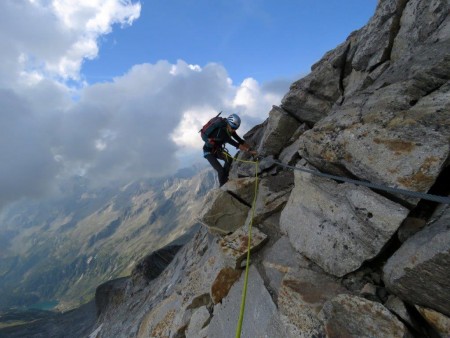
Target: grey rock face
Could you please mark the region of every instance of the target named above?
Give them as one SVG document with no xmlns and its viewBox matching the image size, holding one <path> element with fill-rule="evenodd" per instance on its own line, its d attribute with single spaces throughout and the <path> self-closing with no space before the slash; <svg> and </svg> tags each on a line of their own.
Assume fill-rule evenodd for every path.
<svg viewBox="0 0 450 338">
<path fill-rule="evenodd" d="M 298 269 L 293 269 L 284 276 L 279 292 L 278 301 L 279 310 L 281 318 L 287 329 L 291 337 L 319 337 L 324 336 L 324 328 L 321 320 L 318 315 L 325 303 L 325 302 L 346 291 L 339 283 L 339 282 L 322 272 L 316 272 L 307 268 L 302 268 Z"/>
<path fill-rule="evenodd" d="M 289 141 L 289 145 L 283 149 L 279 156 L 279 160 L 283 163 L 288 165 L 292 165 L 293 164 L 298 160 L 300 159 L 298 152 L 298 151 L 300 147 L 300 142 L 299 138 L 305 131 L 309 129 L 306 125 L 307 124 L 302 124 L 294 133 L 290 140 Z"/>
<path fill-rule="evenodd" d="M 274 106 L 270 112 L 267 127 L 266 127 L 257 151 L 261 156 L 278 155 L 289 140 L 300 124 L 300 123 L 285 111 L 277 106 Z"/>
<path fill-rule="evenodd" d="M 319 123 L 311 130 L 303 134 L 300 138 L 300 155 L 317 167 L 323 170 L 341 175 L 349 172 L 357 177 L 392 187 L 397 187 L 409 190 L 425 192 L 432 186 L 446 162 L 449 151 L 448 136 L 446 129 L 434 127 L 440 118 L 438 115 L 425 115 L 427 110 L 421 110 L 424 122 L 425 118 L 431 122 L 431 127 L 421 122 L 419 117 L 414 119 L 414 113 L 410 115 L 398 114 L 393 113 L 387 109 L 383 111 L 363 112 L 366 107 L 354 102 L 354 107 L 344 106 Z M 378 94 L 386 100 L 390 93 Z M 371 99 L 376 100 L 374 93 Z M 405 200 L 406 196 L 399 196 Z"/>
<path fill-rule="evenodd" d="M 310 109 L 305 98 L 322 93 L 311 84 L 321 79 L 324 65 L 331 63 L 342 71 L 328 72 L 329 82 L 338 81 L 344 99 L 338 102 L 337 95 L 326 95 L 328 104 L 314 120 L 315 127 L 301 136 L 298 145 L 301 156 L 322 170 L 339 174 L 350 173 L 357 177 L 377 183 L 409 190 L 427 192 L 446 163 L 449 151 L 448 140 L 450 136 L 447 112 L 449 107 L 450 51 L 450 26 L 448 13 L 450 8 L 448 1 L 399 1 L 380 1 L 376 13 L 366 26 L 349 37 L 346 43 L 327 53 L 310 75 L 296 83 L 285 97 L 282 107 L 294 115 L 303 110 L 314 111 Z M 419 200 L 398 196 L 414 204 Z"/>
<path fill-rule="evenodd" d="M 117 279 L 104 283 L 97 287 L 96 292 L 95 298 L 95 302 L 97 310 L 97 315 L 100 315 L 107 307 L 121 304 L 124 300 L 126 292 L 126 289 L 129 278 L 125 277 L 123 278 Z"/>
<path fill-rule="evenodd" d="M 292 173 L 284 172 L 274 176 L 268 176 L 260 180 L 255 207 L 254 214 L 249 212 L 246 224 L 248 224 L 253 215 L 253 224 L 258 224 L 273 214 L 282 210 L 288 199 L 294 183 L 294 178 Z"/>
<path fill-rule="evenodd" d="M 421 328 L 416 324 L 414 320 L 409 313 L 403 301 L 397 297 L 391 295 L 388 299 L 384 305 L 387 308 L 393 313 L 397 315 L 401 320 L 417 330 L 417 332 L 421 332 Z"/>
<path fill-rule="evenodd" d="M 295 171 L 295 185 L 288 202 L 281 215 L 280 222 L 281 229 L 287 233 L 293 246 L 300 252 L 320 266 L 326 271 L 336 276 L 342 276 L 359 268 L 363 262 L 376 256 L 395 232 L 408 213 L 407 209 L 384 198 L 368 189 L 345 183 L 340 184 L 302 172 Z"/>
<path fill-rule="evenodd" d="M 202 306 L 202 307 L 196 310 L 193 314 L 186 332 L 186 338 L 206 337 L 206 331 L 205 327 L 208 323 L 210 319 L 210 314 L 206 306 Z"/>
<path fill-rule="evenodd" d="M 291 85 L 290 90 L 283 98 L 281 107 L 302 122 L 315 123 L 325 116 L 329 113 L 334 103 L 342 94 L 341 89 L 340 80 L 349 46 L 348 42 L 337 47 L 334 51 L 328 53 L 316 64 L 312 67 L 313 72 L 304 78 Z"/>
<path fill-rule="evenodd" d="M 246 305 L 246 309 L 241 334 L 242 337 L 287 337 L 285 329 L 279 318 L 277 309 L 264 285 L 264 282 L 255 268 L 251 267 L 249 273 L 249 283 L 247 291 Z M 244 279 L 242 275 L 240 280 L 233 286 L 227 298 L 223 300 L 222 304 L 217 304 L 214 308 L 214 316 L 209 325 L 207 333 L 207 337 L 212 338 L 227 338 L 235 334 L 239 315 L 239 309 L 235 305 L 240 304 Z"/>
<path fill-rule="evenodd" d="M 364 299 L 359 297 L 347 295 L 340 295 L 325 304 L 320 314 L 321 318 L 323 319 L 327 336 L 334 337 L 411 337 L 403 323 L 401 322 L 381 304 Z"/>
<path fill-rule="evenodd" d="M 135 282 L 142 278 L 147 282 L 148 282 L 157 277 L 167 266 L 171 262 L 173 258 L 182 246 L 180 245 L 169 245 L 146 256 L 139 262 L 137 264 L 133 270 L 132 275 L 132 280 Z M 96 296 L 100 291 L 97 289 Z"/>
<path fill-rule="evenodd" d="M 243 225 L 244 225 L 247 214 L 250 208 L 239 201 L 226 191 L 219 189 L 212 190 L 208 197 L 207 202 L 200 218 L 203 223 L 208 226 L 211 231 L 221 234 L 227 234 L 233 232 Z"/>
<path fill-rule="evenodd" d="M 399 59 L 406 54 L 412 54 L 417 45 L 425 42 L 431 38 L 443 40 L 449 38 L 450 34 L 447 24 L 450 22 L 448 17 L 449 5 L 448 1 L 430 0 L 432 1 L 409 0 L 402 14 L 400 25 L 400 29 L 396 37 L 393 45 L 391 57 L 394 61 Z"/>
<path fill-rule="evenodd" d="M 253 201 L 254 197 L 255 187 L 254 189 L 255 183 L 255 177 L 247 177 L 249 178 L 244 178 L 229 180 L 225 185 L 221 187 L 222 190 L 230 192 L 233 196 L 237 197 L 247 205 L 251 205 Z"/>
<path fill-rule="evenodd" d="M 387 60 L 389 57 L 393 41 L 398 31 L 401 15 L 407 1 L 405 0 L 398 0 L 396 1 L 379 1 L 377 8 L 376 13 L 371 19 L 366 26 L 359 31 L 355 39 L 357 46 L 351 61 L 352 68 L 358 71 L 372 70 L 380 64 Z"/>
<path fill-rule="evenodd" d="M 277 296 L 284 276 L 293 269 L 300 268 L 307 268 L 309 265 L 309 261 L 302 256 L 298 254 L 292 246 L 287 236 L 283 236 L 269 248 L 264 252 L 263 263 L 265 274 L 268 278 L 270 287 Z"/>
<path fill-rule="evenodd" d="M 407 302 L 424 306 L 438 311 L 450 317 L 450 206 L 437 222 L 425 228 L 406 241 L 400 248 L 388 261 L 383 269 L 384 275 L 383 279 L 388 289 Z"/>
</svg>

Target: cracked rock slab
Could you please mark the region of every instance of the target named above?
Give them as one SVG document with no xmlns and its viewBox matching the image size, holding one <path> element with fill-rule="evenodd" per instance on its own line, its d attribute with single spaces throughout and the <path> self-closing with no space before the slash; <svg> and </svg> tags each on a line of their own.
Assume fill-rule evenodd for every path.
<svg viewBox="0 0 450 338">
<path fill-rule="evenodd" d="M 381 304 L 359 297 L 347 295 L 340 295 L 327 302 L 321 311 L 320 316 L 324 323 L 327 337 L 399 337 L 397 338 L 409 337 L 408 332 L 403 323 L 399 321 L 395 315 L 393 314 Z"/>
<path fill-rule="evenodd" d="M 239 269 L 243 260 L 246 258 L 249 238 L 247 229 L 243 228 L 240 228 L 232 234 L 224 237 L 219 241 L 219 246 L 225 257 L 225 259 L 230 265 L 236 269 Z M 252 228 L 250 244 L 250 253 L 254 252 L 260 249 L 264 245 L 268 238 L 265 234 L 253 226 Z"/>
<path fill-rule="evenodd" d="M 249 210 L 249 207 L 239 201 L 226 191 L 219 189 L 215 189 L 208 195 L 207 200 L 208 201 L 200 218 L 201 222 L 207 225 L 211 232 L 222 234 L 227 234 L 236 230 L 244 224 Z"/>
<path fill-rule="evenodd" d="M 397 230 L 408 213 L 407 209 L 381 196 L 366 188 L 347 183 L 339 184 L 331 180 L 315 176 L 296 170 L 295 175 L 295 186 L 291 193 L 289 200 L 280 217 L 280 225 L 282 230 L 286 232 L 292 244 L 296 250 L 313 261 L 329 273 L 339 277 L 356 270 L 367 260 L 371 259 L 378 255 L 381 250 Z"/>
<path fill-rule="evenodd" d="M 434 224 L 430 225 L 407 240 L 389 259 L 383 269 L 383 279 L 388 289 L 406 302 L 423 306 L 436 310 L 450 317 L 450 208 L 447 206 L 442 215 Z"/>
<path fill-rule="evenodd" d="M 326 301 L 331 299 L 341 293 L 346 292 L 344 288 L 334 279 L 324 273 L 316 272 L 306 268 L 302 268 L 287 273 L 283 279 L 279 292 L 278 301 L 281 318 L 288 330 L 289 334 L 293 337 L 303 337 L 303 338 L 324 336 L 324 330 L 322 322 L 318 316 L 319 313 Z"/>
<path fill-rule="evenodd" d="M 256 268 L 251 266 L 249 271 L 247 295 L 246 299 L 245 314 L 241 333 L 241 337 L 289 337 L 286 333 L 285 327 L 281 322 L 278 314 L 278 310 L 264 284 L 264 282 Z M 232 287 L 227 297 L 223 299 L 222 303 L 215 305 L 214 310 L 214 315 L 208 327 L 207 334 L 207 338 L 228 338 L 235 335 L 239 316 L 239 306 L 241 299 L 244 280 L 243 274 L 238 282 Z"/>
</svg>

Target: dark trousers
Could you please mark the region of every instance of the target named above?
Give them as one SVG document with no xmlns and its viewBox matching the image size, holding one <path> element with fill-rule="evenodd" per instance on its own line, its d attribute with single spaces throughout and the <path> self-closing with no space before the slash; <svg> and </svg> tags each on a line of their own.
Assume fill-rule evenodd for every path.
<svg viewBox="0 0 450 338">
<path fill-rule="evenodd" d="M 221 186 L 225 184 L 228 180 L 228 176 L 229 172 L 233 159 L 230 155 L 226 157 L 220 150 L 215 153 L 216 154 L 211 154 L 211 153 L 205 156 L 205 157 L 211 165 L 217 172 L 218 173 L 219 185 Z M 223 167 L 219 161 L 219 159 L 224 161 Z"/>
</svg>

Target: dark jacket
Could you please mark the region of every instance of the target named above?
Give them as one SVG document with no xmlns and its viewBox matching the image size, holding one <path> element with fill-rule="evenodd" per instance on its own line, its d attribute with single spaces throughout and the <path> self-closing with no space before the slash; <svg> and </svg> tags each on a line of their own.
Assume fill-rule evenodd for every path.
<svg viewBox="0 0 450 338">
<path fill-rule="evenodd" d="M 227 128 L 227 122 L 223 121 L 218 128 L 214 129 L 209 135 L 208 141 L 206 141 L 203 147 L 204 155 L 205 156 L 212 153 L 213 155 L 218 149 L 222 149 L 225 144 L 228 143 L 232 145 L 237 148 L 239 148 L 239 145 L 245 143 L 245 141 L 237 135 L 236 131 L 229 132 Z"/>
</svg>

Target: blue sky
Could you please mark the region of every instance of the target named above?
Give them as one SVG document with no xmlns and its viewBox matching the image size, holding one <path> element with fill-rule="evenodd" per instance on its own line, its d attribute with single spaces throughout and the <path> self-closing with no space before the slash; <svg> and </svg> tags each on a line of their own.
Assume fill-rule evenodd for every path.
<svg viewBox="0 0 450 338">
<path fill-rule="evenodd" d="M 327 52 L 343 42 L 351 32 L 364 26 L 374 13 L 377 0 L 317 1 L 230 0 L 226 1 L 186 0 L 151 1 L 147 0 L 1 0 L 0 6 L 0 159 L 3 165 L 0 174 L 0 207 L 23 197 L 38 197 L 53 191 L 59 179 L 73 175 L 84 175 L 97 184 L 108 184 L 112 181 L 123 181 L 168 174 L 195 161 L 203 161 L 198 129 L 215 113 L 222 110 L 226 113 L 239 112 L 244 123 L 238 132 L 242 135 L 256 124 L 265 120 L 272 105 L 278 105 L 292 82 L 307 74 L 311 66 Z"/>
<path fill-rule="evenodd" d="M 113 32 L 101 39 L 99 56 L 95 60 L 85 62 L 81 71 L 89 83 L 105 80 L 124 73 L 133 65 L 147 62 L 154 63 L 163 59 L 175 64 L 179 58 L 191 64 L 204 65 L 211 62 L 221 63 L 226 69 L 233 82 L 239 83 L 249 76 L 262 83 L 279 78 L 292 79 L 309 71 L 311 65 L 319 60 L 325 52 L 333 48 L 346 39 L 350 32 L 363 26 L 374 13 L 377 0 L 315 1 L 311 0 L 289 1 L 250 1 L 234 0 L 224 1 L 190 0 L 148 1 L 141 1 L 142 6 L 139 18 L 131 26 L 124 29 L 115 28 Z"/>
</svg>

